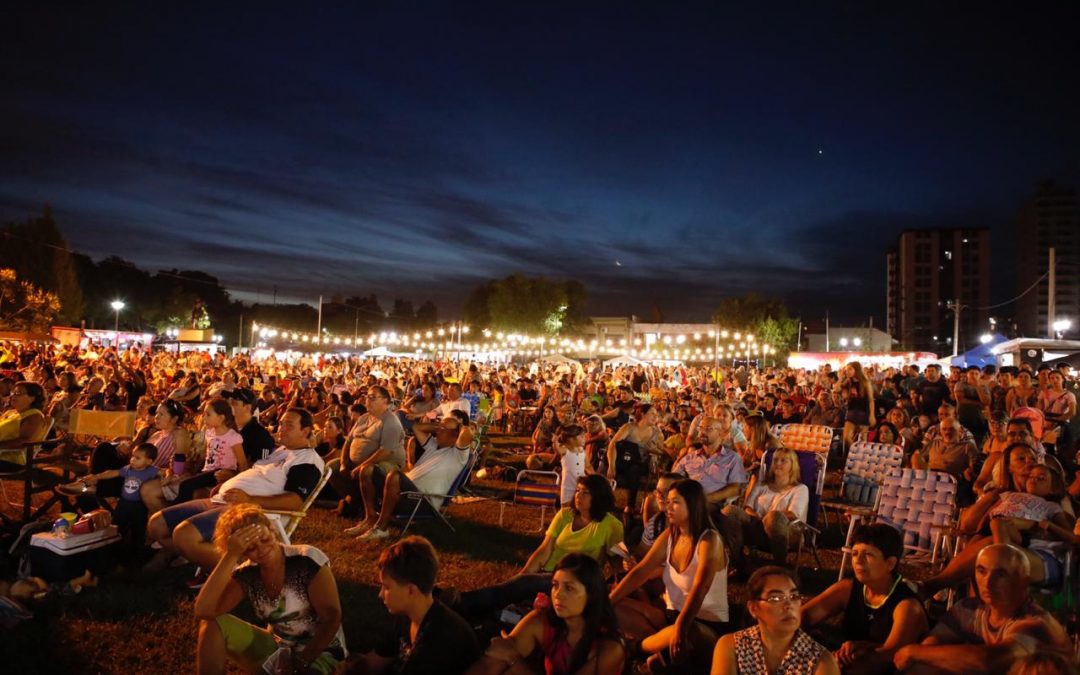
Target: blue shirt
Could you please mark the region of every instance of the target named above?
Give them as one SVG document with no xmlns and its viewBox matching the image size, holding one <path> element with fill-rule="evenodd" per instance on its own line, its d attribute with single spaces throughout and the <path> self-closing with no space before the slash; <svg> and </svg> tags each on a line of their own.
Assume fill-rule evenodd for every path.
<svg viewBox="0 0 1080 675">
<path fill-rule="evenodd" d="M 741 456 L 723 447 L 719 452 L 709 456 L 699 449 L 691 449 L 674 465 L 673 472 L 681 473 L 701 484 L 706 495 L 716 492 L 732 484 L 746 484 L 748 480 Z"/>
<path fill-rule="evenodd" d="M 480 394 L 466 392 L 461 395 L 461 398 L 469 402 L 470 408 L 470 419 L 474 419 L 477 417 L 480 397 Z"/>
<path fill-rule="evenodd" d="M 150 466 L 144 469 L 136 470 L 129 465 L 121 468 L 119 472 L 123 482 L 121 494 L 121 498 L 130 502 L 137 502 L 141 500 L 140 493 L 141 485 L 146 481 L 159 477 L 159 469 L 154 466 Z"/>
</svg>

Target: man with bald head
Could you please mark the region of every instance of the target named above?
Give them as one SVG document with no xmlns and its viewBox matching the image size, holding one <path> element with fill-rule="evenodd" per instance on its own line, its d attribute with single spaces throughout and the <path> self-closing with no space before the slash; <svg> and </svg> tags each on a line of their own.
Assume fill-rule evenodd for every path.
<svg viewBox="0 0 1080 675">
<path fill-rule="evenodd" d="M 1002 673 L 1007 671 L 1015 661 L 1037 651 L 1070 649 L 1070 641 L 1063 627 L 1030 597 L 1030 563 L 1021 550 L 1012 545 L 994 544 L 983 549 L 976 560 L 975 579 L 979 597 L 965 599 L 956 604 L 920 644 L 906 646 L 895 652 L 894 663 L 898 671 L 916 673 Z"/>
</svg>

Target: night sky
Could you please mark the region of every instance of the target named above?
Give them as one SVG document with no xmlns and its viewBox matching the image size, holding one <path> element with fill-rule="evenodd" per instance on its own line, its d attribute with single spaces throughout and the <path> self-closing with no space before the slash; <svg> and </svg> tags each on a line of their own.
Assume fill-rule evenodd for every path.
<svg viewBox="0 0 1080 675">
<path fill-rule="evenodd" d="M 1017 14 L 984 4 L 944 11 L 932 3 L 766 3 L 770 11 L 665 3 L 530 3 L 535 9 L 458 1 L 441 3 L 210 3 L 28 3 L 4 10 L 0 60 L 0 221 L 24 220 L 51 204 L 72 247 L 98 258 L 115 253 L 151 270 L 173 267 L 209 271 L 243 300 L 300 300 L 314 303 L 317 295 L 376 293 L 386 309 L 395 297 L 436 302 L 444 319 L 457 316 L 466 293 L 480 281 L 516 272 L 585 281 L 593 315 L 650 314 L 655 304 L 668 320 L 706 320 L 722 297 L 751 291 L 782 296 L 798 315 L 884 320 L 884 250 L 905 227 L 977 225 L 994 227 L 995 302 L 1014 294 L 1009 255 L 1016 208 L 1043 176 L 1080 187 L 1080 2 L 1008 3 Z"/>
</svg>

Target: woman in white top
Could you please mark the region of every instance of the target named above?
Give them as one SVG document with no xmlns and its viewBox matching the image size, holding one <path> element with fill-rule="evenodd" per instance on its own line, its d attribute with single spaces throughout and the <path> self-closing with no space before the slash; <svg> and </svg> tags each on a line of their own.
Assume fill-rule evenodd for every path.
<svg viewBox="0 0 1080 675">
<path fill-rule="evenodd" d="M 733 549 L 742 547 L 743 540 L 755 547 L 768 548 L 777 564 L 784 565 L 790 548 L 798 543 L 801 533 L 792 526 L 795 521 L 806 522 L 809 499 L 809 491 L 806 485 L 802 484 L 797 454 L 793 450 L 782 448 L 774 451 L 771 465 L 762 482 L 756 474 L 747 487 L 746 497 L 742 506 L 730 505 L 724 509 L 724 515 L 741 523 L 741 540 L 729 542 Z"/>
<path fill-rule="evenodd" d="M 695 673 L 708 669 L 712 646 L 719 635 L 726 633 L 728 624 L 727 559 L 721 537 L 712 524 L 704 491 L 697 481 L 684 478 L 671 486 L 666 507 L 669 528 L 659 535 L 642 561 L 635 565 L 610 594 L 624 633 L 640 641 L 640 650 L 650 655 L 650 664 L 667 661 L 691 667 Z M 627 597 L 661 569 L 665 588 L 666 610 Z"/>
</svg>

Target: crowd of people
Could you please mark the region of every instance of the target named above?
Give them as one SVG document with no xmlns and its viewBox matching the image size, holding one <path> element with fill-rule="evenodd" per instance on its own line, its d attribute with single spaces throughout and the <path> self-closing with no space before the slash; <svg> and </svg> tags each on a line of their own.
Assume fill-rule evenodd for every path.
<svg viewBox="0 0 1080 675">
<path fill-rule="evenodd" d="M 1069 366 L 978 368 L 865 368 L 855 360 L 838 371 L 761 367 L 494 364 L 304 356 L 294 360 L 126 349 L 8 344 L 0 389 L 0 469 L 17 470 L 26 444 L 56 434 L 61 457 L 88 453 L 85 477 L 56 489 L 86 512 L 108 504 L 131 559 L 152 574 L 181 558 L 196 565 L 199 673 L 224 672 L 227 662 L 265 672 L 442 673 L 620 673 L 624 671 L 725 673 L 1076 672 L 1072 640 L 1058 619 L 1035 602 L 1032 588 L 1060 586 L 1077 539 L 1077 380 Z M 784 446 L 774 426 L 799 422 L 837 430 L 830 468 L 859 440 L 902 446 L 905 466 L 948 473 L 957 481 L 962 512 L 955 526 L 969 540 L 945 566 L 918 584 L 902 576 L 903 538 L 894 527 L 881 522 L 857 527 L 852 540 L 853 574 L 812 597 L 803 593 L 791 557 L 813 516 L 797 453 Z M 422 536 L 391 541 L 395 515 L 438 510 L 485 434 L 501 432 L 529 437 L 524 465 L 558 471 L 562 506 L 517 575 L 464 591 L 438 584 L 439 554 Z M 326 554 L 286 537 L 278 512 L 303 511 L 317 495 L 336 502 L 344 536 L 378 543 L 379 596 L 395 622 L 372 651 L 351 655 L 345 644 L 340 600 Z M 135 433 L 90 444 L 71 430 L 73 410 L 131 411 Z M 501 635 L 482 645 L 473 625 L 511 605 L 527 607 Z M 231 614 L 244 601 L 266 627 L 253 625 Z M 944 610 L 932 601 L 951 591 L 962 598 Z M 745 582 L 745 602 L 733 602 L 733 584 Z M 769 556 L 766 566 L 755 563 L 755 548 Z M 488 467 L 506 463 L 489 453 Z"/>
</svg>

